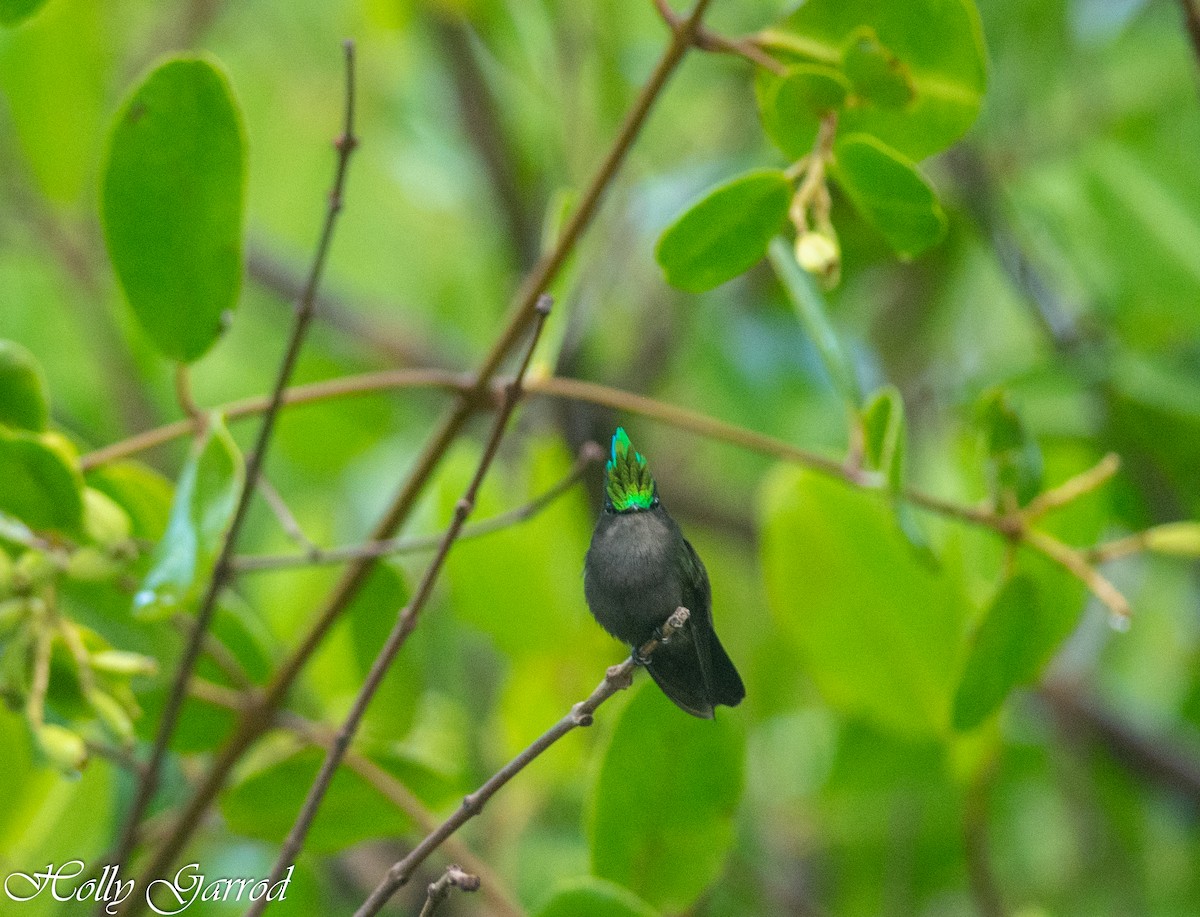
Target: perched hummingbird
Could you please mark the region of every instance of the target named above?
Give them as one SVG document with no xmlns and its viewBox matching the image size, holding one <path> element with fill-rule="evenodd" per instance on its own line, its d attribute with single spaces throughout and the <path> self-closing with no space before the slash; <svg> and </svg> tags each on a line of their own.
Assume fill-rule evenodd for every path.
<svg viewBox="0 0 1200 917">
<path fill-rule="evenodd" d="M 619 426 L 612 439 L 611 456 L 606 466 L 606 499 L 585 559 L 584 580 L 585 596 L 593 616 L 610 634 L 635 648 L 642 646 L 680 605 L 691 613 L 685 625 L 651 655 L 646 667 L 663 692 L 680 708 L 697 717 L 712 718 L 715 704 L 738 705 L 746 694 L 742 680 L 715 633 L 711 613 L 711 587 L 702 561 L 660 502 L 656 484 L 642 455 L 633 450 L 626 432 Z"/>
</svg>

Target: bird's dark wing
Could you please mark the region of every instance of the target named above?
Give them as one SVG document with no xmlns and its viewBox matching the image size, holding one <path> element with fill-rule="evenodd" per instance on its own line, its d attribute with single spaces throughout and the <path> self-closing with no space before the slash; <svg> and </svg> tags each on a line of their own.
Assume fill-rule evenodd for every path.
<svg viewBox="0 0 1200 917">
<path fill-rule="evenodd" d="M 711 587 L 704 565 L 691 545 L 685 538 L 683 557 L 684 596 L 694 604 L 688 606 L 698 630 L 696 644 L 702 659 L 701 666 L 709 700 L 713 704 L 737 705 L 745 697 L 745 689 L 740 676 L 716 634 L 711 611 Z"/>
</svg>

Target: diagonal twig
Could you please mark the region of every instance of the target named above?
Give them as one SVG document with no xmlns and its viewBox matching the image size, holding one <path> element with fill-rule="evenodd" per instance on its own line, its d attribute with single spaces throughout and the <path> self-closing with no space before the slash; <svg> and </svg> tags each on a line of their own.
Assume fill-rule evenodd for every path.
<svg viewBox="0 0 1200 917">
<path fill-rule="evenodd" d="M 449 895 L 453 888 L 457 888 L 463 891 L 472 892 L 480 889 L 480 878 L 472 874 L 465 872 L 456 864 L 448 866 L 442 876 L 428 887 L 426 901 L 420 912 L 419 917 L 433 917 L 438 907 Z"/>
<path fill-rule="evenodd" d="M 474 474 L 463 496 L 456 505 L 453 518 L 408 605 L 402 609 L 386 641 L 376 657 L 365 681 L 327 753 L 317 777 L 271 871 L 268 884 L 278 882 L 299 853 L 319 807 L 374 695 L 395 658 L 415 628 L 452 547 L 473 509 L 481 485 L 496 456 L 510 417 L 520 398 L 522 383 L 551 307 L 550 296 L 542 296 L 539 300 L 536 322 L 517 373 L 507 389 L 504 403 L 494 419 L 487 444 Z M 247 912 L 247 917 L 258 917 L 268 906 L 267 896 L 262 896 Z"/>
<path fill-rule="evenodd" d="M 561 738 L 575 728 L 591 725 L 595 710 L 620 690 L 630 686 L 639 659 L 645 660 L 686 623 L 689 617 L 689 610 L 680 606 L 664 623 L 657 634 L 637 649 L 622 663 L 608 669 L 603 680 L 587 699 L 574 705 L 567 714 L 486 781 L 479 789 L 465 797 L 459 808 L 405 857 L 390 868 L 381 882 L 355 913 L 354 917 L 371 917 L 381 909 L 395 892 L 409 881 L 413 873 L 429 856 L 470 819 L 478 815 L 489 800 L 510 780 Z"/>
<path fill-rule="evenodd" d="M 157 788 L 159 773 L 187 695 L 187 685 L 202 651 L 205 636 L 216 609 L 217 599 L 232 573 L 232 559 L 264 461 L 276 418 L 314 312 L 315 298 L 328 257 L 338 216 L 341 211 L 350 158 L 358 142 L 355 133 L 355 59 L 353 42 L 344 43 L 346 86 L 345 116 L 342 134 L 335 142 L 337 154 L 334 180 L 323 225 L 306 285 L 297 307 L 289 339 L 254 446 L 247 459 L 245 482 L 173 681 L 161 718 L 148 764 L 140 780 L 111 862 L 119 869 L 132 851 L 137 828 Z"/>
</svg>

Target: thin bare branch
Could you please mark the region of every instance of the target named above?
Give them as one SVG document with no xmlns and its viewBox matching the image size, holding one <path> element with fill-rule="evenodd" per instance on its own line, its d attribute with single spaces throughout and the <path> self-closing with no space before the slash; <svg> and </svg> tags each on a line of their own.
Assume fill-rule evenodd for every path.
<svg viewBox="0 0 1200 917">
<path fill-rule="evenodd" d="M 248 555 L 237 558 L 234 564 L 239 572 L 256 572 L 342 563 L 357 558 L 389 556 L 436 549 L 444 536 L 440 533 L 426 536 L 390 539 L 339 548 L 324 549 L 314 546 L 304 553 L 277 555 Z M 577 484 L 591 465 L 604 459 L 605 454 L 602 448 L 592 441 L 584 444 L 576 461 L 565 477 L 540 495 L 527 503 L 483 521 L 465 526 L 457 538 L 459 542 L 480 537 L 513 526 L 536 516 Z"/>
<path fill-rule="evenodd" d="M 194 625 L 177 668 L 161 717 L 146 771 L 140 780 L 111 862 L 119 868 L 131 853 L 137 828 L 157 788 L 158 776 L 187 694 L 187 686 L 204 645 L 204 638 L 216 609 L 218 598 L 232 573 L 231 562 L 265 458 L 277 416 L 314 312 L 316 294 L 329 254 L 338 216 L 341 211 L 349 162 L 358 142 L 355 132 L 355 59 L 353 42 L 344 43 L 346 86 L 343 133 L 335 141 L 336 157 L 335 174 L 326 212 L 305 290 L 298 303 L 289 338 L 254 446 L 247 459 L 245 482 L 196 616 Z"/>
<path fill-rule="evenodd" d="M 1108 453 L 1094 467 L 1071 478 L 1054 488 L 1038 495 L 1025 507 L 1023 515 L 1029 521 L 1037 519 L 1054 510 L 1062 507 L 1099 488 L 1116 474 L 1120 467 L 1120 459 L 1115 453 Z"/>
<path fill-rule="evenodd" d="M 465 872 L 455 863 L 446 868 L 442 876 L 428 887 L 426 901 L 418 917 L 433 917 L 438 907 L 449 895 L 452 890 L 456 888 L 466 892 L 474 892 L 480 888 L 480 878 L 475 875 Z"/>
<path fill-rule="evenodd" d="M 305 550 L 302 557 L 311 558 L 321 554 L 321 549 L 305 535 L 298 521 L 283 497 L 264 475 L 259 476 L 259 491 L 289 539 Z M 241 569 L 239 560 L 235 558 L 234 565 L 236 569 Z"/>
<path fill-rule="evenodd" d="M 268 879 L 268 884 L 277 883 L 298 855 L 320 805 L 373 697 L 392 663 L 415 628 L 452 547 L 473 509 L 481 486 L 497 454 L 511 415 L 520 398 L 522 383 L 551 307 L 550 296 L 544 296 L 539 299 L 538 316 L 517 373 L 507 389 L 504 403 L 494 419 L 488 441 L 475 472 L 463 496 L 456 505 L 453 518 L 409 603 L 399 612 L 395 625 L 375 659 L 365 681 L 340 728 L 310 789 L 303 807 L 285 841 Z M 270 903 L 264 895 L 247 910 L 247 917 L 258 917 Z"/>
<path fill-rule="evenodd" d="M 574 705 L 567 714 L 491 777 L 478 789 L 466 797 L 455 812 L 405 857 L 390 868 L 384 878 L 363 904 L 355 913 L 354 917 L 371 917 L 379 912 L 395 892 L 409 881 L 417 868 L 450 837 L 469 820 L 479 814 L 490 798 L 515 776 L 566 734 L 578 727 L 591 725 L 595 711 L 614 694 L 630 685 L 638 659 L 645 660 L 685 624 L 689 616 L 688 609 L 679 607 L 662 626 L 659 633 L 640 647 L 621 664 L 609 668 L 603 680 L 587 699 Z"/>
<path fill-rule="evenodd" d="M 1090 592 L 1109 609 L 1113 624 L 1117 627 L 1125 627 L 1131 615 L 1129 603 L 1122 593 L 1105 577 L 1089 564 L 1084 553 L 1063 543 L 1047 533 L 1034 529 L 1029 529 L 1024 534 L 1024 540 L 1032 547 L 1056 562 L 1086 585 Z"/>
</svg>

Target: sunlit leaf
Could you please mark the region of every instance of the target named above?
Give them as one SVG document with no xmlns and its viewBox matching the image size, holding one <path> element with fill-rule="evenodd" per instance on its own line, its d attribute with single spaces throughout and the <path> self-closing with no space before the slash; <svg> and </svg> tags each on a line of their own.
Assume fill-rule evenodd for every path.
<svg viewBox="0 0 1200 917">
<path fill-rule="evenodd" d="M 593 793 L 590 833 L 592 863 L 595 874 L 625 886 L 656 907 L 673 912 L 687 910 L 719 875 L 734 837 L 733 817 L 743 789 L 745 739 L 733 716 L 720 712 L 712 723 L 688 716 L 672 705 L 655 685 L 646 683 L 639 688 L 622 713 L 600 767 Z"/>
<path fill-rule="evenodd" d="M 205 433 L 197 443 L 178 480 L 166 531 L 155 549 L 151 566 L 134 600 L 134 611 L 139 617 L 155 618 L 162 617 L 188 604 L 207 579 L 233 514 L 244 481 L 244 465 L 240 454 L 220 417 L 214 414 L 209 419 Z"/>
<path fill-rule="evenodd" d="M 691 206 L 669 226 L 660 238 L 656 250 L 656 257 L 669 284 L 689 292 L 700 292 L 711 289 L 745 272 L 765 255 L 768 243 L 784 224 L 792 194 L 791 182 L 780 170 L 760 170 L 745 174 L 713 190 Z"/>
<path fill-rule="evenodd" d="M 113 129 L 103 188 L 102 212 L 109 254 L 128 300 L 145 331 L 163 355 L 188 363 L 206 352 L 221 333 L 225 314 L 236 305 L 242 274 L 242 233 L 246 151 L 240 112 L 225 75 L 207 59 L 181 58 L 167 61 L 152 72 L 124 103 Z"/>
<path fill-rule="evenodd" d="M 941 240 L 946 230 L 945 215 L 931 187 L 912 163 L 877 139 L 864 133 L 841 136 L 835 147 L 834 176 L 864 219 L 881 233 L 896 253 L 904 258 L 913 258 Z"/>
<path fill-rule="evenodd" d="M 946 564 L 934 570 L 907 545 L 893 522 L 889 501 L 882 495 L 862 492 L 811 472 L 782 468 L 764 485 L 762 500 L 762 555 L 769 602 L 779 625 L 795 637 L 807 660 L 809 673 L 828 702 L 842 711 L 863 713 L 888 728 L 907 734 L 943 734 L 949 723 L 949 708 L 966 602 L 958 576 Z"/>
<path fill-rule="evenodd" d="M 847 75 L 858 78 L 866 103 L 847 108 L 839 122 L 839 133 L 864 132 L 875 136 L 915 160 L 949 147 L 976 119 L 985 85 L 985 46 L 978 12 L 972 0 L 916 0 L 892 5 L 871 0 L 810 0 L 762 35 L 768 47 L 793 59 L 836 67 L 848 64 Z M 901 106 L 895 82 L 881 83 L 880 63 L 905 78 L 912 91 L 912 100 Z M 873 40 L 865 52 L 876 60 L 862 60 L 856 43 L 869 34 Z"/>
</svg>

